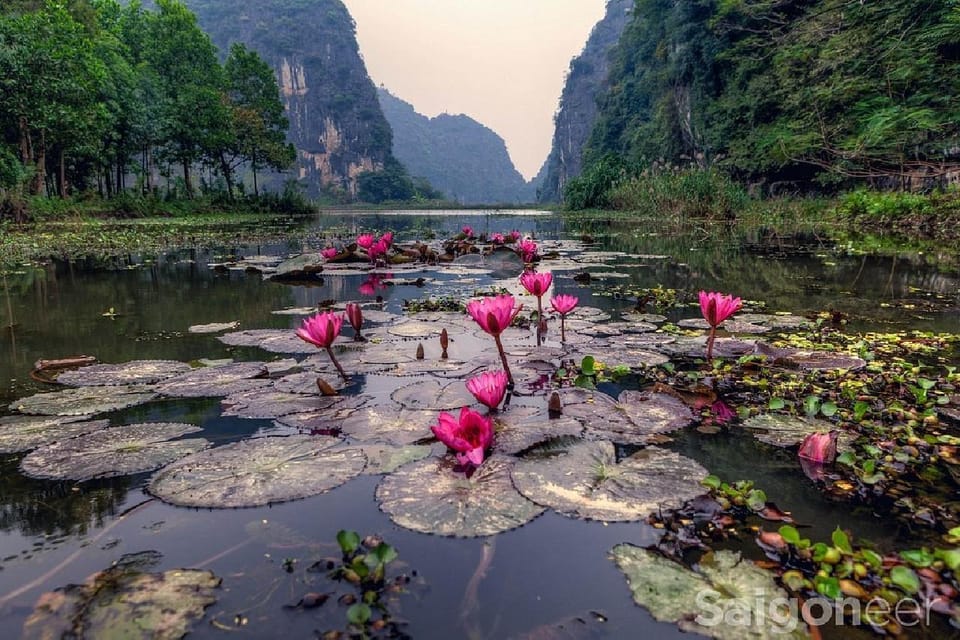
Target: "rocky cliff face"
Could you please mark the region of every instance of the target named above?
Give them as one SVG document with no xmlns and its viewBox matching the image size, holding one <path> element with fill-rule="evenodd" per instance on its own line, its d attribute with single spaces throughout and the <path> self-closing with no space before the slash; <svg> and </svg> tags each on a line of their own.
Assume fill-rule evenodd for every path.
<svg viewBox="0 0 960 640">
<path fill-rule="evenodd" d="M 290 124 L 288 137 L 297 149 L 297 174 L 312 196 L 324 189 L 341 190 L 356 195 L 356 178 L 361 172 L 382 169 L 391 149 L 391 131 L 377 100 L 376 90 L 369 77 L 358 50 L 353 19 L 340 0 L 262 0 L 252 3 L 229 0 L 186 0 L 187 6 L 197 14 L 199 23 L 223 53 L 234 42 L 242 42 L 259 53 L 276 71 Z"/>
<path fill-rule="evenodd" d="M 534 189 L 514 167 L 502 138 L 493 131 L 465 115 L 441 115 L 429 118 L 416 112 L 413 106 L 381 88 L 378 93 L 382 109 L 393 131 L 393 155 L 407 167 L 411 175 L 425 177 L 433 187 L 441 191 L 449 198 L 463 204 L 490 204 L 531 202 L 534 198 Z"/>
<path fill-rule="evenodd" d="M 539 188 L 538 198 L 539 202 L 555 202 L 561 199 L 566 182 L 580 173 L 582 166 L 582 151 L 589 137 L 598 112 L 596 98 L 606 90 L 609 70 L 609 53 L 619 40 L 629 20 L 633 0 L 608 0 L 605 17 L 595 26 L 581 54 L 572 61 L 555 120 L 555 130 L 551 152 L 547 160 L 542 183 Z"/>
</svg>

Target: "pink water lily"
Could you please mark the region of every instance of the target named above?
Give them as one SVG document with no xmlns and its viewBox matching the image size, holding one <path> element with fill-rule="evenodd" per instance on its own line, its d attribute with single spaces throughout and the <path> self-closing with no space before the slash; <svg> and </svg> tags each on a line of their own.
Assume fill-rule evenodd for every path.
<svg viewBox="0 0 960 640">
<path fill-rule="evenodd" d="M 362 310 L 359 304 L 355 303 L 347 303 L 346 308 L 346 316 L 355 332 L 355 339 L 362 342 L 361 330 L 363 323 L 363 317 Z"/>
<path fill-rule="evenodd" d="M 463 406 L 460 412 L 459 419 L 443 411 L 439 416 L 439 424 L 430 427 L 436 437 L 444 444 L 456 452 L 458 462 L 463 465 L 471 464 L 478 467 L 485 459 L 485 452 L 493 443 L 493 425 L 491 419 Z"/>
<path fill-rule="evenodd" d="M 577 305 L 579 301 L 577 297 L 571 295 L 562 294 L 551 297 L 551 305 L 556 312 L 561 316 L 561 341 L 565 343 L 565 318 Z"/>
<path fill-rule="evenodd" d="M 369 249 L 373 245 L 375 241 L 375 237 L 371 234 L 362 234 L 357 237 L 356 240 L 357 245 L 365 249 Z"/>
<path fill-rule="evenodd" d="M 387 231 L 381 236 L 380 241 L 385 243 L 385 244 L 388 249 L 392 246 L 393 242 L 393 232 Z"/>
<path fill-rule="evenodd" d="M 517 250 L 521 257 L 524 263 L 530 264 L 537 257 L 538 247 L 536 243 L 530 240 L 523 240 L 518 243 Z"/>
<path fill-rule="evenodd" d="M 472 238 L 474 234 L 474 231 L 472 227 L 468 225 L 462 227 L 462 233 L 468 238 Z"/>
<path fill-rule="evenodd" d="M 528 292 L 537 297 L 538 318 L 537 335 L 538 346 L 540 345 L 546 326 L 543 318 L 542 301 L 542 297 L 547 291 L 552 283 L 552 273 L 548 272 L 539 273 L 532 271 L 525 271 L 520 278 L 521 284 L 525 287 Z"/>
<path fill-rule="evenodd" d="M 515 230 L 511 230 L 509 234 L 510 239 L 515 242 L 521 238 L 521 234 L 519 231 Z"/>
<path fill-rule="evenodd" d="M 722 425 L 728 423 L 738 415 L 722 400 L 715 400 L 710 407 L 710 411 L 714 419 L 717 423 Z"/>
<path fill-rule="evenodd" d="M 348 380 L 347 376 L 333 353 L 332 344 L 340 332 L 344 320 L 343 316 L 334 312 L 323 312 L 304 320 L 301 326 L 295 333 L 298 337 L 327 351 L 329 357 L 343 379 Z"/>
<path fill-rule="evenodd" d="M 826 464 L 832 463 L 836 457 L 837 451 L 837 440 L 839 433 L 836 431 L 828 432 L 814 432 L 807 435 L 801 443 L 798 453 L 799 457 L 815 463 Z"/>
<path fill-rule="evenodd" d="M 334 258 L 338 255 L 339 251 L 334 247 L 329 247 L 322 249 L 320 253 L 322 257 L 326 260 L 330 260 Z"/>
<path fill-rule="evenodd" d="M 709 363 L 712 357 L 712 351 L 717 327 L 736 312 L 742 308 L 742 301 L 739 297 L 735 297 L 717 292 L 699 291 L 699 298 L 701 313 L 711 328 L 708 340 L 706 357 Z"/>
<path fill-rule="evenodd" d="M 491 235 L 490 238 L 491 243 L 496 244 L 502 244 L 505 242 L 505 238 L 502 233 L 496 232 Z"/>
<path fill-rule="evenodd" d="M 496 410 L 503 399 L 505 394 L 508 382 L 507 376 L 504 371 L 496 371 L 494 372 L 485 372 L 468 380 L 466 383 L 467 390 L 482 404 L 492 410 Z"/>
<path fill-rule="evenodd" d="M 513 321 L 522 308 L 522 305 L 516 306 L 513 296 L 506 294 L 478 300 L 473 300 L 466 305 L 466 311 L 481 327 L 485 332 L 493 336 L 511 389 L 514 383 L 500 337 L 502 333 Z"/>
<path fill-rule="evenodd" d="M 370 246 L 368 249 L 368 256 L 371 262 L 375 262 L 380 257 L 386 255 L 389 250 L 389 244 L 382 238 Z"/>
</svg>

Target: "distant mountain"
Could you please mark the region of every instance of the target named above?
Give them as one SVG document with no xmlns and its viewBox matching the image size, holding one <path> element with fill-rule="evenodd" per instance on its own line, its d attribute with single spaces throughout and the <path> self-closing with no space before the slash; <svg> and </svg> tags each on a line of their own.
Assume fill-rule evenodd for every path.
<svg viewBox="0 0 960 640">
<path fill-rule="evenodd" d="M 224 54 L 232 42 L 240 42 L 257 51 L 276 71 L 290 124 L 289 139 L 297 149 L 297 175 L 313 195 L 323 189 L 340 190 L 356 196 L 357 177 L 361 172 L 382 170 L 390 157 L 391 133 L 377 100 L 376 91 L 359 54 L 353 19 L 341 0 L 262 0 L 250 3 L 233 0 L 185 0 L 188 7 L 196 13 L 200 25 Z"/>
<path fill-rule="evenodd" d="M 572 60 L 555 121 L 555 130 L 551 152 L 541 173 L 538 197 L 539 202 L 555 202 L 561 200 L 566 181 L 580 174 L 582 167 L 582 153 L 592 131 L 598 113 L 597 98 L 606 91 L 610 66 L 610 53 L 618 43 L 630 18 L 631 9 L 634 5 L 634 0 L 608 0 L 605 17 L 595 26 L 581 54 Z"/>
<path fill-rule="evenodd" d="M 442 192 L 449 198 L 463 204 L 529 203 L 535 199 L 535 187 L 533 183 L 527 183 L 513 165 L 502 138 L 490 129 L 467 116 L 442 114 L 432 118 L 417 113 L 412 105 L 393 95 L 384 88 L 379 88 L 378 95 L 382 110 L 393 131 L 393 155 L 407 167 L 411 175 L 426 178 L 434 188 Z"/>
</svg>

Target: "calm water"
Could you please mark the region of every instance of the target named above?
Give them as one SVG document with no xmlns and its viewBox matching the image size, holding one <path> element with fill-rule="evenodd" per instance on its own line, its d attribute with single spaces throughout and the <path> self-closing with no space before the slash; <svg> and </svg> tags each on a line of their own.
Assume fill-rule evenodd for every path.
<svg viewBox="0 0 960 640">
<path fill-rule="evenodd" d="M 395 526 L 378 509 L 373 497 L 378 477 L 360 477 L 325 495 L 267 508 L 216 511 L 175 508 L 147 498 L 142 489 L 150 474 L 78 484 L 26 480 L 17 472 L 20 456 L 0 456 L 0 598 L 20 590 L 0 607 L 0 638 L 15 637 L 40 593 L 82 580 L 128 553 L 155 549 L 164 555 L 159 568 L 202 567 L 224 578 L 219 600 L 206 617 L 231 628 L 240 620 L 244 638 L 313 637 L 314 630 L 343 627 L 342 612 L 328 605 L 312 611 L 283 610 L 312 588 L 303 569 L 316 559 L 335 553 L 331 544 L 339 528 L 379 534 L 399 550 L 401 561 L 421 579 L 393 614 L 410 622 L 406 630 L 413 638 L 511 637 L 578 615 L 590 620 L 589 627 L 608 638 L 681 637 L 672 625 L 658 624 L 632 602 L 624 579 L 606 555 L 616 543 L 652 544 L 658 536 L 648 525 L 576 521 L 549 512 L 526 526 L 490 539 L 457 540 L 414 533 Z M 659 286 L 681 290 L 718 289 L 767 303 L 769 309 L 805 314 L 832 309 L 848 315 L 851 328 L 889 331 L 912 328 L 960 333 L 960 278 L 935 255 L 905 254 L 895 258 L 850 255 L 816 237 L 784 239 L 756 234 L 743 236 L 723 230 L 679 234 L 621 224 L 592 223 L 568 229 L 561 218 L 543 214 L 469 213 L 444 214 L 342 214 L 316 219 L 308 248 L 322 246 L 324 235 L 348 237 L 361 230 L 395 230 L 399 240 L 451 236 L 467 223 L 478 233 L 517 230 L 545 240 L 592 235 L 602 249 L 642 256 L 616 258 L 586 286 L 573 281 L 573 272 L 557 273 L 556 292 L 577 294 L 583 303 L 618 311 L 631 307 L 631 290 Z M 300 320 L 270 312 L 331 299 L 359 299 L 364 276 L 328 277 L 323 285 L 307 287 L 273 283 L 242 271 L 216 272 L 206 266 L 227 256 L 296 253 L 302 248 L 295 245 L 225 248 L 215 251 L 172 254 L 149 263 L 134 255 L 106 264 L 62 264 L 6 277 L 0 296 L 0 339 L 0 416 L 11 401 L 43 389 L 28 376 L 35 360 L 90 353 L 104 362 L 157 358 L 189 361 L 199 358 L 271 359 L 279 357 L 252 349 L 229 348 L 212 337 L 187 334 L 189 325 L 237 320 L 245 328 L 293 328 Z M 682 434 L 672 446 L 726 479 L 750 478 L 809 528 L 809 537 L 823 540 L 838 523 L 886 548 L 901 546 L 910 534 L 879 517 L 825 501 L 800 472 L 793 456 L 736 435 L 710 436 Z M 221 418 L 218 399 L 190 401 L 163 401 L 111 415 L 116 422 L 185 421 L 204 426 L 203 437 L 218 443 L 238 439 L 270 426 L 270 422 Z M 470 292 L 447 275 L 428 274 L 439 282 L 427 288 L 395 287 L 380 290 L 388 309 L 399 312 L 402 302 L 437 292 Z M 235 637 L 205 621 L 190 637 Z M 471 580 L 485 555 L 490 563 L 470 593 Z M 672 318 L 695 317 L 695 307 L 672 312 Z M 296 560 L 294 572 L 283 571 L 284 559 Z M 594 622 L 593 612 L 603 612 L 606 623 Z"/>
</svg>

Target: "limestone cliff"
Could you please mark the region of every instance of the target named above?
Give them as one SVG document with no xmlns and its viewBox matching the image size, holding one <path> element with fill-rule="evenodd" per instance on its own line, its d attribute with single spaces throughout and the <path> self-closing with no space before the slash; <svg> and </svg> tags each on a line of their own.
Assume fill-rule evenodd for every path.
<svg viewBox="0 0 960 640">
<path fill-rule="evenodd" d="M 619 40 L 629 20 L 633 0 L 608 0 L 605 17 L 595 26 L 581 54 L 572 61 L 555 119 L 555 129 L 551 152 L 547 159 L 543 181 L 539 188 L 538 200 L 542 202 L 554 202 L 561 199 L 566 182 L 580 173 L 582 166 L 582 151 L 591 133 L 598 111 L 596 99 L 606 88 L 610 66 L 609 53 Z"/>
<path fill-rule="evenodd" d="M 365 171 L 382 169 L 391 149 L 391 130 L 378 104 L 376 92 L 358 50 L 353 19 L 341 0 L 262 0 L 252 3 L 229 0 L 185 0 L 188 7 L 196 13 L 201 26 L 224 53 L 233 42 L 242 42 L 259 53 L 276 71 L 290 124 L 288 137 L 297 149 L 297 175 L 313 195 L 324 189 L 340 190 L 355 196 L 357 175 Z"/>
</svg>

